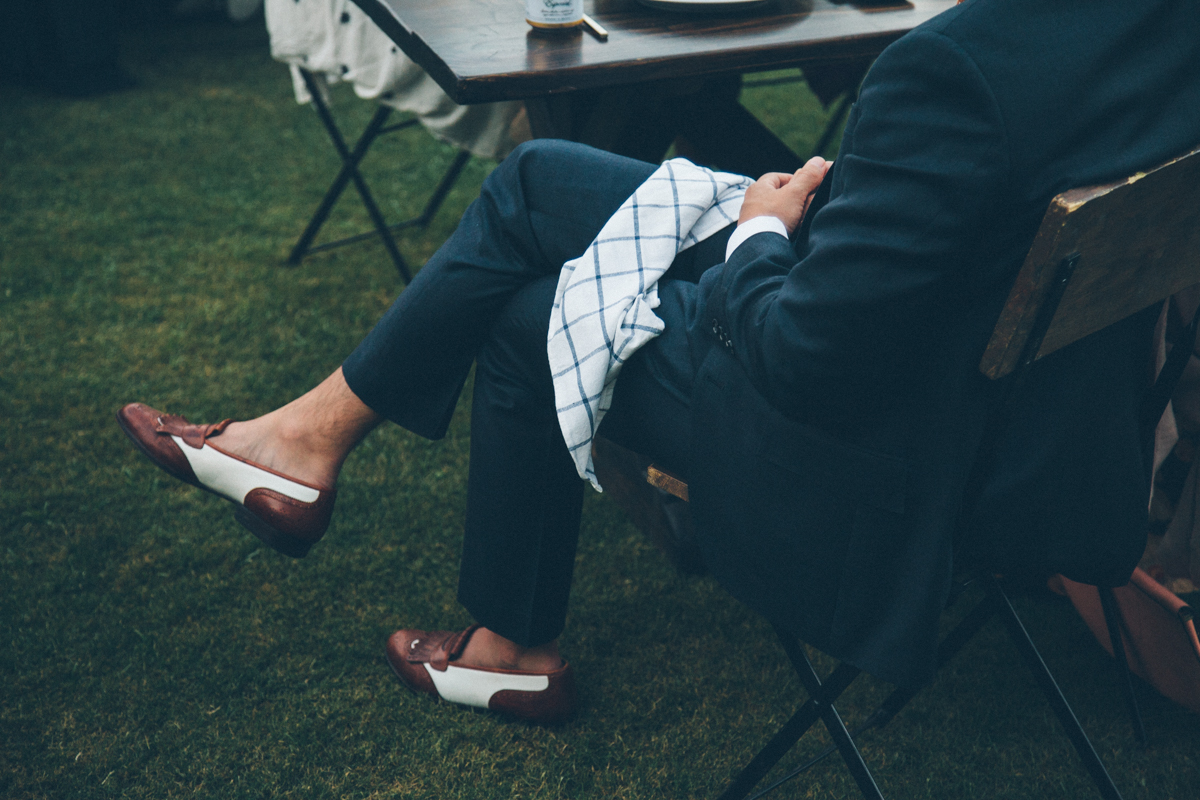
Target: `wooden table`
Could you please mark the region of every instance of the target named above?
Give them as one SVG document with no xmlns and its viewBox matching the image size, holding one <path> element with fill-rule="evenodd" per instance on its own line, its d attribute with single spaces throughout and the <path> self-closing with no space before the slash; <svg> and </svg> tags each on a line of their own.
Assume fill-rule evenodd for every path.
<svg viewBox="0 0 1200 800">
<path fill-rule="evenodd" d="M 644 158 L 679 131 L 651 135 L 665 124 L 707 136 L 712 119 L 721 119 L 724 132 L 709 144 L 716 148 L 749 141 L 745 148 L 781 170 L 784 154 L 797 158 L 735 101 L 741 73 L 843 61 L 865 63 L 913 27 L 954 5 L 955 0 L 885 0 L 835 3 L 830 0 L 773 0 L 765 6 L 741 14 L 703 14 L 666 12 L 642 6 L 634 0 L 585 0 L 585 10 L 610 32 L 604 43 L 581 30 L 536 33 L 524 20 L 523 0 L 354 0 L 404 52 L 429 73 L 454 101 L 464 104 L 515 99 L 526 100 L 534 135 L 568 138 Z M 687 101 L 671 104 L 670 97 L 685 97 Z M 629 134 L 629 123 L 644 130 Z"/>
</svg>

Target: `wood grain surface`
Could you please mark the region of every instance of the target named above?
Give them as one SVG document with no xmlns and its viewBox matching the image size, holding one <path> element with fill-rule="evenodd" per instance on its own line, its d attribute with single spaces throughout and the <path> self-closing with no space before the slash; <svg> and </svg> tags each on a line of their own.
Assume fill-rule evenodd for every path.
<svg viewBox="0 0 1200 800">
<path fill-rule="evenodd" d="M 526 98 L 561 92 L 724 73 L 757 71 L 874 55 L 913 27 L 955 5 L 953 0 L 886 0 L 836 3 L 828 0 L 773 0 L 764 6 L 736 14 L 671 13 L 649 8 L 631 0 L 585 0 L 585 10 L 610 32 L 604 43 L 579 29 L 563 32 L 534 32 L 524 19 L 524 0 L 354 0 L 411 58 L 424 68 L 457 103 L 471 103 Z"/>
<path fill-rule="evenodd" d="M 1004 376 L 1016 367 L 1034 319 L 1063 259 L 1078 253 L 1078 262 L 1038 353 L 1040 358 L 1200 282 L 1200 149 L 1151 170 L 1112 184 L 1075 189 L 1056 196 L 1051 203 L 999 319 L 979 369 L 992 379 Z"/>
</svg>

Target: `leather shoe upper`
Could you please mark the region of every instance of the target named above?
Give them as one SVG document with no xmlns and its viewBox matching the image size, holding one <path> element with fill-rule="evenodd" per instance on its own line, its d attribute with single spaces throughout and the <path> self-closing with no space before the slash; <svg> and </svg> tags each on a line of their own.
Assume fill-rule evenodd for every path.
<svg viewBox="0 0 1200 800">
<path fill-rule="evenodd" d="M 209 440 L 220 435 L 232 420 L 206 425 L 194 425 L 181 416 L 163 413 L 138 402 L 123 407 L 117 414 L 118 422 L 125 433 L 155 464 L 174 477 L 237 503 L 253 518 L 249 527 L 269 545 L 289 555 L 302 555 L 328 528 L 337 491 L 308 484 L 222 450 Z"/>
<path fill-rule="evenodd" d="M 394 672 L 410 689 L 456 703 L 499 711 L 535 722 L 550 723 L 562 721 L 571 715 L 575 706 L 574 672 L 566 661 L 556 670 L 539 672 L 478 667 L 456 664 L 470 637 L 479 626 L 474 625 L 461 632 L 447 631 L 399 630 L 389 638 L 386 651 L 387 659 Z"/>
</svg>

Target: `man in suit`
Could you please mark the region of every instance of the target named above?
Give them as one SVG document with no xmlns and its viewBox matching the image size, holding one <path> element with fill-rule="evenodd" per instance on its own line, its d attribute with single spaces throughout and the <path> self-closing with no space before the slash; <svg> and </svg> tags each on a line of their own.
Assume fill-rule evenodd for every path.
<svg viewBox="0 0 1200 800">
<path fill-rule="evenodd" d="M 832 171 L 817 158 L 793 176 L 767 175 L 748 191 L 738 224 L 682 253 L 658 288 L 665 331 L 627 362 L 600 434 L 659 460 L 688 478 L 702 552 L 712 572 L 735 596 L 825 651 L 892 682 L 915 686 L 932 676 L 937 620 L 949 585 L 959 500 L 993 391 L 976 369 L 985 341 L 1051 197 L 1065 189 L 1113 180 L 1169 159 L 1200 143 L 1200 18 L 1188 0 L 969 0 L 903 37 L 883 52 L 864 82 Z M 461 632 L 399 631 L 388 644 L 389 661 L 404 681 L 419 690 L 536 719 L 556 719 L 571 709 L 571 676 L 554 643 L 564 623 L 583 490 L 557 428 L 544 340 L 559 266 L 582 252 L 608 218 L 655 166 L 552 141 L 520 148 L 494 172 L 455 232 L 338 372 L 298 401 L 254 421 L 200 427 L 135 404 L 120 413 L 124 429 L 166 470 L 237 501 L 251 529 L 281 550 L 301 554 L 325 530 L 339 466 L 357 441 L 384 417 L 432 439 L 442 435 L 472 360 L 477 364 L 460 599 L 480 625 Z M 1046 569 L 1098 584 L 1123 584 L 1141 552 L 1147 479 L 1136 411 L 1154 309 L 1038 362 L 967 538 L 953 555 L 1003 568 Z"/>
</svg>

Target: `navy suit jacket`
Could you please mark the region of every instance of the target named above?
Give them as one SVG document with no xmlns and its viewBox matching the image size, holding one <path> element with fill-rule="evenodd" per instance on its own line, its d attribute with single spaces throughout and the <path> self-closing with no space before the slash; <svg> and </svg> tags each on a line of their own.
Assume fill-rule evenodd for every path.
<svg viewBox="0 0 1200 800">
<path fill-rule="evenodd" d="M 1051 198 L 1064 190 L 1122 178 L 1200 145 L 1200 17 L 1195 0 L 969 0 L 902 37 L 881 55 L 864 81 L 830 177 L 830 196 L 796 245 L 775 234 L 756 234 L 701 280 L 695 351 L 693 506 L 703 551 L 714 574 L 733 594 L 819 648 L 894 683 L 917 685 L 933 675 L 937 627 L 956 559 L 969 555 L 994 569 L 1047 568 L 1093 584 L 1123 584 L 1143 549 L 1148 482 L 1136 410 L 1147 372 L 1154 308 L 1038 362 L 967 540 L 952 554 L 951 539 L 963 486 L 995 388 L 977 370 L 987 338 Z"/>
</svg>

